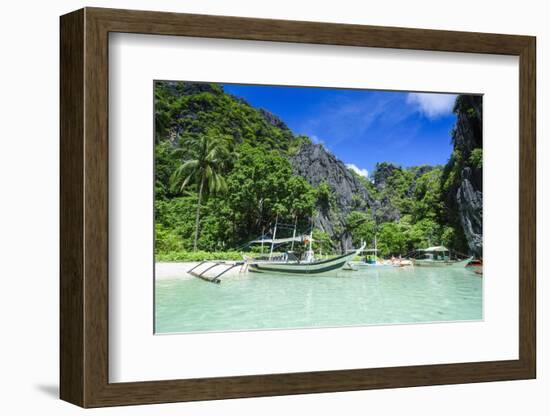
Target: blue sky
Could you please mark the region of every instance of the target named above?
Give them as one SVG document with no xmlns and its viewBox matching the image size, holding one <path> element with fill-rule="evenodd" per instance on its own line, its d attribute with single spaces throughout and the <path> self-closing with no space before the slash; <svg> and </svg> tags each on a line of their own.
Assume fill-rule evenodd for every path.
<svg viewBox="0 0 550 416">
<path fill-rule="evenodd" d="M 366 90 L 238 85 L 223 84 L 225 91 L 248 101 L 252 106 L 264 108 L 279 116 L 295 134 L 304 134 L 312 138 L 314 142 L 321 143 L 341 160 L 363 174 L 372 172 L 377 162 L 392 162 L 406 167 L 427 164 L 445 164 L 452 150 L 450 133 L 456 119 L 452 111 L 455 95 Z"/>
</svg>

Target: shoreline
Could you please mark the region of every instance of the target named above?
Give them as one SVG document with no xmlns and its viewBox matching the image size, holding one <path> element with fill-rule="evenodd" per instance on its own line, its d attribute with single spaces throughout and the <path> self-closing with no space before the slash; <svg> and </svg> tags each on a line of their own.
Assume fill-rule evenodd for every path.
<svg viewBox="0 0 550 416">
<path fill-rule="evenodd" d="M 200 261 L 189 261 L 187 262 L 155 262 L 155 281 L 161 280 L 180 279 L 186 280 L 196 278 L 187 272 L 187 271 L 198 265 Z M 223 275 L 226 276 L 232 276 L 239 275 L 240 267 L 235 267 Z M 195 269 L 200 272 L 213 264 L 211 262 L 209 265 L 205 265 Z M 227 261 L 226 264 L 234 264 L 237 262 L 231 261 Z M 223 269 L 220 267 L 215 267 L 220 273 Z"/>
</svg>

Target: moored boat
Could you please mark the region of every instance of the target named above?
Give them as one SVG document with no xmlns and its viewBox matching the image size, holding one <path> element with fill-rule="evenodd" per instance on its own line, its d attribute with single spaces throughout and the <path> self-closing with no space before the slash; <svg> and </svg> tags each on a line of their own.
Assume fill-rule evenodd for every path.
<svg viewBox="0 0 550 416">
<path fill-rule="evenodd" d="M 318 275 L 336 271 L 343 268 L 355 256 L 364 248 L 364 244 L 362 247 L 349 253 L 329 259 L 316 261 L 309 261 L 303 262 L 291 260 L 281 261 L 280 260 L 255 262 L 254 260 L 249 260 L 248 270 L 252 272 L 258 272 L 299 275 Z"/>
<path fill-rule="evenodd" d="M 436 246 L 432 247 L 425 248 L 417 251 L 422 255 L 414 259 L 413 262 L 415 266 L 434 267 L 464 267 L 472 261 L 473 257 L 469 257 L 464 259 L 451 258 L 451 254 L 449 249 L 443 246 Z"/>
<path fill-rule="evenodd" d="M 278 216 L 273 231 L 272 236 L 263 235 L 258 239 L 249 242 L 247 245 L 260 244 L 262 255 L 256 258 L 250 257 L 243 254 L 243 258 L 247 267 L 247 271 L 262 273 L 270 273 L 298 275 L 313 275 L 324 274 L 342 269 L 347 266 L 351 269 L 355 269 L 348 263 L 352 258 L 364 250 L 365 243 L 358 249 L 349 250 L 343 255 L 332 258 L 320 260 L 316 260 L 314 254 L 312 247 L 313 241 L 313 226 L 308 234 L 300 235 L 296 235 L 296 221 L 294 224 L 292 237 L 282 238 L 276 238 L 277 233 L 277 229 L 284 225 L 278 223 Z M 274 253 L 275 247 L 278 247 L 290 244 L 290 250 L 282 253 Z M 264 245 L 270 245 L 269 254 L 263 256 L 263 249 Z M 293 251 L 295 244 L 297 244 L 298 252 Z M 302 253 L 301 249 L 305 246 L 309 248 Z"/>
<path fill-rule="evenodd" d="M 361 268 L 368 267 L 374 267 L 387 266 L 385 267 L 392 265 L 387 262 L 380 261 L 378 255 L 377 238 L 375 234 L 374 241 L 374 248 L 364 249 L 360 250 L 364 255 L 364 260 L 357 262 L 352 262 L 353 266 Z"/>
</svg>

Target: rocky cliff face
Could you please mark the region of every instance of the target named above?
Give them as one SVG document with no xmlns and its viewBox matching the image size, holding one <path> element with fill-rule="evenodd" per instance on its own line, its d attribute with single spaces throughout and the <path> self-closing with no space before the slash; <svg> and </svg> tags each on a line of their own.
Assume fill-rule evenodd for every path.
<svg viewBox="0 0 550 416">
<path fill-rule="evenodd" d="M 459 209 L 459 215 L 468 246 L 472 254 L 482 258 L 482 214 L 483 210 L 482 199 L 482 191 L 476 187 L 471 168 L 467 167 L 462 170 L 461 182 L 456 194 L 457 202 Z"/>
<path fill-rule="evenodd" d="M 398 166 L 391 163 L 383 162 L 376 164 L 376 168 L 373 174 L 373 178 L 374 184 L 378 190 L 381 190 L 387 186 L 388 179 L 398 170 L 402 169 Z"/>
<path fill-rule="evenodd" d="M 377 163 L 373 175 L 373 182 L 379 194 L 378 198 L 374 201 L 373 210 L 377 223 L 392 222 L 400 221 L 399 220 L 402 214 L 400 210 L 390 199 L 391 192 L 384 192 L 388 187 L 392 186 L 388 183 L 394 174 L 402 172 L 402 168 L 392 163 L 383 162 L 381 163 Z"/>
<path fill-rule="evenodd" d="M 273 126 L 282 130 L 290 132 L 290 130 L 286 124 L 279 117 L 272 113 L 267 110 L 266 110 L 262 108 L 258 109 L 259 112 L 269 124 Z"/>
<path fill-rule="evenodd" d="M 290 158 L 295 173 L 303 177 L 313 186 L 318 187 L 321 183 L 325 182 L 334 194 L 333 207 L 322 205 L 317 206 L 319 214 L 314 219 L 314 226 L 332 237 L 339 240 L 342 250 L 352 248 L 351 234 L 346 229 L 346 216 L 361 204 L 371 207 L 374 202 L 367 189 L 350 171 L 345 164 L 328 151 L 320 144 L 304 143 L 297 154 Z"/>
<path fill-rule="evenodd" d="M 453 133 L 454 153 L 449 164 L 454 164 L 450 168 L 457 172 L 455 183 L 451 190 L 451 197 L 456 197 L 456 206 L 459 220 L 462 227 L 468 248 L 471 254 L 482 257 L 482 217 L 483 213 L 482 182 L 482 166 L 480 161 L 476 162 L 473 158 L 476 150 L 481 151 L 482 145 L 482 96 L 459 96 L 455 106 L 455 112 L 457 116 L 457 122 Z"/>
</svg>

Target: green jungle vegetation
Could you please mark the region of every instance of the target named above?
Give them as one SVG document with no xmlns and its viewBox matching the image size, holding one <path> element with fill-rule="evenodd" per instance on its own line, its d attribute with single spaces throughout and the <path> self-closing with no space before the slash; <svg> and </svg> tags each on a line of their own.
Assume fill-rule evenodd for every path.
<svg viewBox="0 0 550 416">
<path fill-rule="evenodd" d="M 308 232 L 312 219 L 321 209 L 338 210 L 332 190 L 324 182 L 314 188 L 302 177 L 294 174 L 289 157 L 299 151 L 303 143 L 311 141 L 308 137 L 295 135 L 275 116 L 265 111 L 251 107 L 245 100 L 226 94 L 218 84 L 199 84 L 179 82 L 155 82 L 155 252 L 157 260 L 182 261 L 209 259 L 240 259 L 240 252 L 246 243 L 270 229 L 276 220 L 290 224 L 297 223 L 298 230 Z M 459 153 L 451 155 L 452 166 L 393 168 L 383 180 L 383 186 L 374 185 L 382 172 L 386 172 L 389 164 L 380 162 L 372 174 L 374 182 L 357 175 L 381 210 L 399 210 L 399 219 L 385 220 L 363 201 L 354 201 L 354 208 L 346 217 L 346 228 L 357 246 L 362 239 L 371 244 L 376 233 L 381 256 L 404 254 L 413 249 L 437 243 L 465 251 L 464 237 L 455 212 L 449 212 L 447 192 L 456 185 L 459 170 L 465 164 L 481 164 L 481 148 L 464 160 Z M 336 254 L 340 247 L 335 237 L 314 229 L 315 250 L 328 254 Z"/>
</svg>

